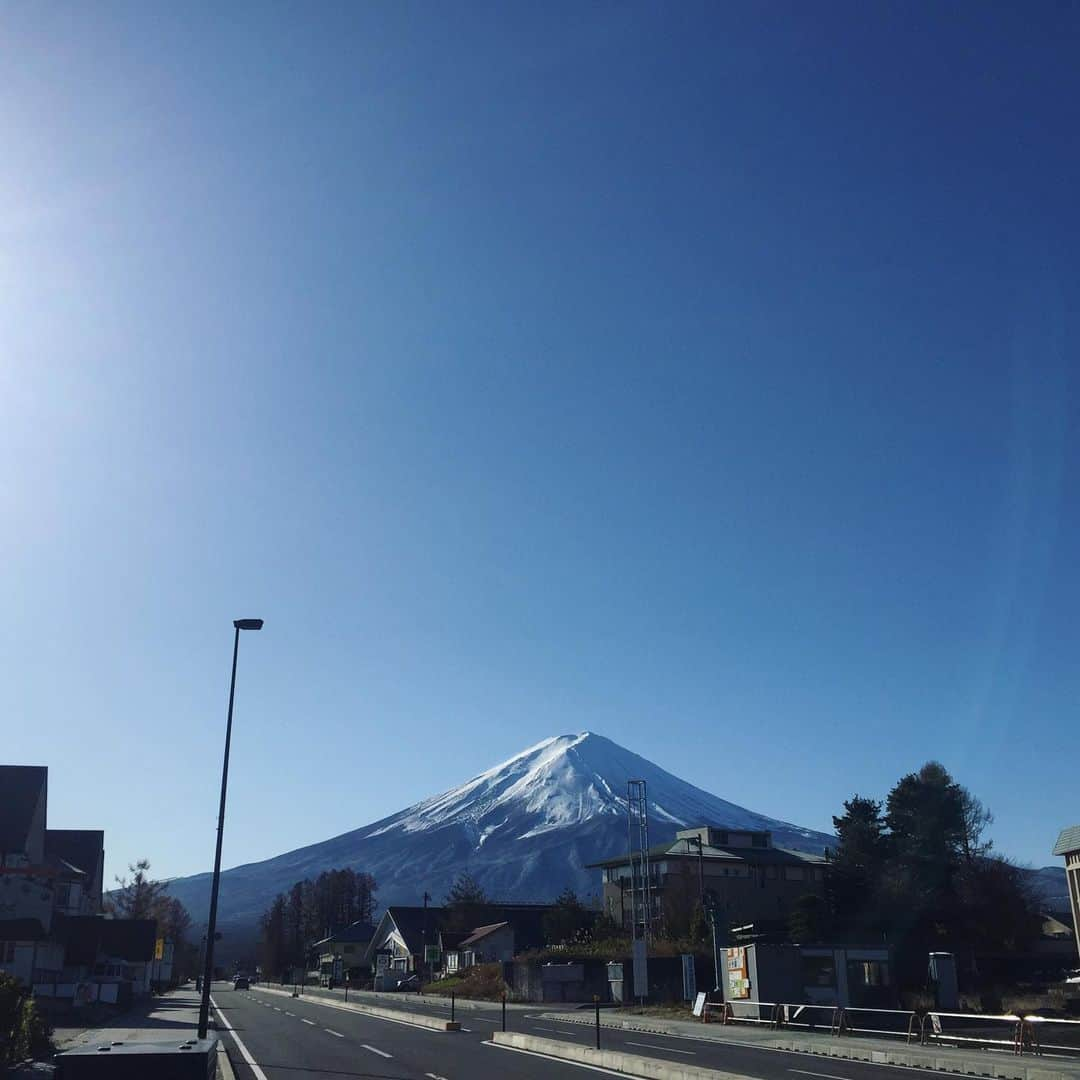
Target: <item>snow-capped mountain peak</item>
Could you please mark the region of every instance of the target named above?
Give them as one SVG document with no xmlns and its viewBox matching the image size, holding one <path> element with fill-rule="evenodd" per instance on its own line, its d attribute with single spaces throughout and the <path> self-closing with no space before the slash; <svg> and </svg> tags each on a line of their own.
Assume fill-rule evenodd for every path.
<svg viewBox="0 0 1080 1080">
<path fill-rule="evenodd" d="M 650 820 L 663 831 L 705 823 L 760 829 L 779 828 L 819 847 L 819 835 L 753 813 L 696 788 L 601 735 L 585 732 L 548 738 L 450 790 L 427 799 L 373 826 L 366 838 L 395 832 L 416 833 L 462 825 L 478 850 L 496 834 L 523 840 L 604 817 L 623 817 L 626 812 L 627 782 L 632 779 L 646 780 Z"/>
</svg>

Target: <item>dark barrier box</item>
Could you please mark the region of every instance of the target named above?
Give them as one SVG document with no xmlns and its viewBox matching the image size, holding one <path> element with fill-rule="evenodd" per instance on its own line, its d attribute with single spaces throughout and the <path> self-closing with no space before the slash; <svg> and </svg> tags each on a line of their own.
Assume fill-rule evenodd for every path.
<svg viewBox="0 0 1080 1080">
<path fill-rule="evenodd" d="M 192 1039 L 180 1044 L 169 1042 L 117 1042 L 69 1051 L 56 1057 L 56 1080 L 174 1080 L 215 1080 L 217 1065 L 217 1037 L 203 1039 Z"/>
</svg>

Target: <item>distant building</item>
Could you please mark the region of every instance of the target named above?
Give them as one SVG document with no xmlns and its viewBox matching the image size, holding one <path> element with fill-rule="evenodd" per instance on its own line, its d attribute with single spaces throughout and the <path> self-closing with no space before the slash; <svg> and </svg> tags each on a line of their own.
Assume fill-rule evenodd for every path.
<svg viewBox="0 0 1080 1080">
<path fill-rule="evenodd" d="M 376 933 L 376 927 L 368 922 L 359 921 L 315 943 L 312 949 L 317 953 L 321 984 L 328 985 L 332 979 L 335 984 L 341 981 L 347 972 L 351 980 L 356 980 L 362 972 L 366 972 L 366 953 Z"/>
<path fill-rule="evenodd" d="M 717 897 L 730 923 L 741 923 L 786 918 L 799 898 L 808 894 L 823 895 L 827 863 L 823 857 L 773 846 L 771 832 L 702 826 L 678 831 L 675 840 L 649 849 L 649 881 L 653 921 L 685 915 L 698 901 L 702 886 Z M 631 855 L 625 854 L 588 865 L 601 871 L 604 911 L 625 929 L 631 928 L 632 908 Z M 634 872 L 640 880 L 640 864 L 636 864 Z"/>
<path fill-rule="evenodd" d="M 0 970 L 33 987 L 37 995 L 70 999 L 74 1005 L 102 1001 L 116 1003 L 148 991 L 153 980 L 161 978 L 161 962 L 154 964 L 156 926 L 153 920 L 113 920 L 102 915 L 104 856 L 104 833 L 99 830 L 55 830 L 47 828 L 48 771 L 46 767 L 0 765 Z"/>
<path fill-rule="evenodd" d="M 1066 874 L 1075 939 L 1078 951 L 1080 953 L 1080 824 L 1063 830 L 1060 834 L 1053 850 L 1054 855 L 1064 857 Z"/>
</svg>

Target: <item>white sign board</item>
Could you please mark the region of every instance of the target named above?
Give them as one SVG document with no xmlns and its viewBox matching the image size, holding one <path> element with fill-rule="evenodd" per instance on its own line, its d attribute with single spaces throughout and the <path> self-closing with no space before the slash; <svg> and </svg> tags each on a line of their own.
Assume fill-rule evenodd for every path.
<svg viewBox="0 0 1080 1080">
<path fill-rule="evenodd" d="M 699 1018 L 702 1014 L 704 1009 L 707 996 L 705 992 L 698 992 L 694 1001 L 692 1008 L 692 1015 Z"/>
<path fill-rule="evenodd" d="M 681 954 L 683 985 L 683 1000 L 688 1001 L 693 1001 L 697 993 L 696 982 L 696 975 L 693 955 L 687 954 Z"/>
<path fill-rule="evenodd" d="M 648 996 L 647 942 L 643 939 L 635 939 L 632 950 L 633 965 L 634 997 L 644 999 Z"/>
</svg>

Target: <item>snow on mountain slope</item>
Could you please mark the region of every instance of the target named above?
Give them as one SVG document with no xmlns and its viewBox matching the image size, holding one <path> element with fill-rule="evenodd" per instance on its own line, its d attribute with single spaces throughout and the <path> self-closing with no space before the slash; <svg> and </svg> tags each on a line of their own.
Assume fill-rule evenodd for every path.
<svg viewBox="0 0 1080 1080">
<path fill-rule="evenodd" d="M 456 787 L 367 826 L 262 862 L 237 867 L 223 873 L 219 913 L 224 925 L 251 926 L 280 890 L 332 867 L 351 867 L 373 873 L 379 885 L 379 903 L 417 903 L 425 889 L 439 901 L 459 872 L 469 871 L 493 898 L 551 899 L 569 884 L 583 896 L 599 891 L 599 874 L 586 864 L 627 850 L 626 792 L 628 779 L 646 780 L 652 844 L 669 841 L 680 827 L 705 824 L 772 831 L 775 845 L 820 853 L 833 838 L 744 809 L 689 784 L 603 736 L 586 732 L 549 738 Z M 197 922 L 208 907 L 209 874 L 173 881 L 170 892 L 186 904 Z"/>
<path fill-rule="evenodd" d="M 817 851 L 826 840 L 819 834 L 756 814 L 698 789 L 602 736 L 585 732 L 549 738 L 453 789 L 426 800 L 376 824 L 361 836 L 369 838 L 395 832 L 414 833 L 458 823 L 475 827 L 478 847 L 498 832 L 523 840 L 606 815 L 625 821 L 627 780 L 647 780 L 650 818 L 658 824 L 681 828 L 708 822 L 755 829 L 779 827 L 787 839 L 800 838 Z"/>
</svg>

